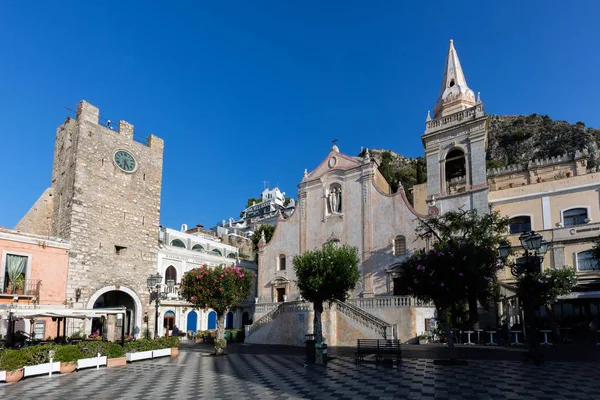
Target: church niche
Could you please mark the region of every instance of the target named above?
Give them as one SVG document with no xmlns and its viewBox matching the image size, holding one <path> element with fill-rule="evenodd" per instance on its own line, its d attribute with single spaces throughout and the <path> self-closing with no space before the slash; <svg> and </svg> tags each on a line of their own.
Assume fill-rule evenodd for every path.
<svg viewBox="0 0 600 400">
<path fill-rule="evenodd" d="M 326 199 L 327 213 L 328 215 L 335 214 L 342 214 L 342 189 L 340 183 L 334 183 L 330 185 L 330 186 L 326 194 Z"/>
</svg>

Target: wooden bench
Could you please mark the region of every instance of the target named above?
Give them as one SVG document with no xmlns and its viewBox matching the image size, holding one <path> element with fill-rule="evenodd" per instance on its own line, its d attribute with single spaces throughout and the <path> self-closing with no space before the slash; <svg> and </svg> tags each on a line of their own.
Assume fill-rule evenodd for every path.
<svg viewBox="0 0 600 400">
<path fill-rule="evenodd" d="M 355 354 L 355 361 L 357 362 L 364 361 L 364 355 L 374 354 L 376 364 L 383 360 L 386 355 L 390 355 L 395 356 L 396 363 L 399 364 L 401 357 L 401 344 L 399 340 L 395 339 L 357 339 L 357 348 Z"/>
</svg>

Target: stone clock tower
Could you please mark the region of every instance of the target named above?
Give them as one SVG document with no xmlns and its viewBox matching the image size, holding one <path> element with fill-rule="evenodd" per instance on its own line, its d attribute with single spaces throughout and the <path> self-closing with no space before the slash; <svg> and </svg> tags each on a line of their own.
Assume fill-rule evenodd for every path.
<svg viewBox="0 0 600 400">
<path fill-rule="evenodd" d="M 99 109 L 82 100 L 78 107 L 76 119 L 69 118 L 57 129 L 51 185 L 15 229 L 60 237 L 71 243 L 66 302 L 76 308 L 87 308 L 124 306 L 129 310 L 124 322 L 127 333 L 138 336 L 141 332 L 143 315 L 149 302 L 146 281 L 150 274 L 155 273 L 157 252 L 157 234 L 159 222 L 164 141 L 151 134 L 145 143 L 135 142 L 133 125 L 119 120 L 118 131 L 99 124 Z M 85 330 L 90 333 L 92 324 L 88 322 Z M 154 313 L 147 312 L 151 319 Z"/>
</svg>

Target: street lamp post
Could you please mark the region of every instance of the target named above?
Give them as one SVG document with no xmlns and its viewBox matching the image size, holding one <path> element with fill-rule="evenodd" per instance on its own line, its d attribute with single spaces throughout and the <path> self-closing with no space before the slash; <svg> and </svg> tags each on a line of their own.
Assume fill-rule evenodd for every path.
<svg viewBox="0 0 600 400">
<path fill-rule="evenodd" d="M 519 295 L 523 297 L 526 307 L 527 320 L 529 321 L 529 328 L 530 350 L 528 356 L 533 362 L 541 362 L 541 356 L 537 339 L 535 321 L 535 300 L 531 292 L 532 283 L 536 273 L 540 272 L 544 256 L 548 248 L 548 243 L 540 234 L 530 231 L 520 235 L 519 239 L 524 251 L 524 262 L 511 262 L 510 267 L 512 275 L 516 277 L 522 277 L 520 283 L 523 287 L 519 288 Z M 510 253 L 511 245 L 505 242 L 499 246 L 499 256 L 505 263 Z M 524 329 L 526 324 L 523 324 Z"/>
<path fill-rule="evenodd" d="M 154 337 L 158 337 L 158 312 L 160 304 L 160 300 L 167 298 L 167 293 L 162 291 L 161 290 L 160 285 L 162 281 L 162 277 L 159 272 L 158 274 L 150 275 L 147 279 L 147 284 L 150 294 L 150 304 L 155 301 L 155 316 Z M 175 283 L 172 279 L 167 280 L 167 284 L 171 289 Z"/>
</svg>

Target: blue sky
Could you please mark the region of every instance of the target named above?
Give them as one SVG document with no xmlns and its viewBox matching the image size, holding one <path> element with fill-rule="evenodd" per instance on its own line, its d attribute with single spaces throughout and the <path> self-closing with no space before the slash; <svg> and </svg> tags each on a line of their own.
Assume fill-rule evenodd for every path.
<svg viewBox="0 0 600 400">
<path fill-rule="evenodd" d="M 584 121 L 587 126 L 600 127 L 600 82 L 598 78 L 600 27 L 597 23 L 600 2 L 594 1 L 460 1 L 244 1 L 200 2 L 63 2 L 0 2 L 0 150 L 0 226 L 13 227 L 50 183 L 55 130 L 81 98 L 99 107 L 102 116 L 115 121 L 122 119 L 134 123 L 137 135 L 155 134 L 165 139 L 161 223 L 176 228 L 182 223 L 210 225 L 238 214 L 248 197 L 259 195 L 265 180 L 295 197 L 304 168 L 314 169 L 327 153 L 335 137 L 342 152 L 356 156 L 361 147 L 388 148 L 407 156 L 422 156 L 421 140 L 427 109 L 432 109 L 438 94 L 449 39 L 453 38 L 470 88 L 480 92 L 488 114 L 545 114 L 571 122 Z"/>
</svg>

